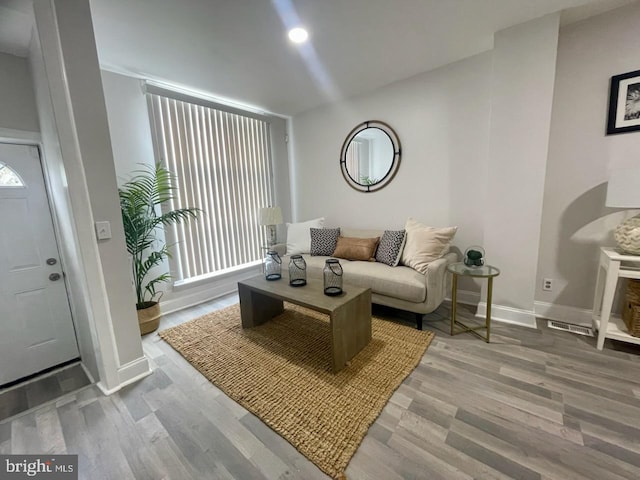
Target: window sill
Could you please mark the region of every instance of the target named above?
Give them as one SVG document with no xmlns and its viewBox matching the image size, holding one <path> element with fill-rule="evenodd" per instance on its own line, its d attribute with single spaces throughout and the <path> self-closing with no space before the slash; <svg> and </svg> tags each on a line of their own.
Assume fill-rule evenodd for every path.
<svg viewBox="0 0 640 480">
<path fill-rule="evenodd" d="M 176 282 L 173 285 L 173 291 L 178 292 L 183 291 L 195 287 L 208 284 L 214 281 L 222 281 L 228 278 L 239 274 L 255 272 L 257 274 L 262 261 L 258 259 L 258 261 L 253 262 L 236 267 L 234 267 L 216 272 Z"/>
</svg>

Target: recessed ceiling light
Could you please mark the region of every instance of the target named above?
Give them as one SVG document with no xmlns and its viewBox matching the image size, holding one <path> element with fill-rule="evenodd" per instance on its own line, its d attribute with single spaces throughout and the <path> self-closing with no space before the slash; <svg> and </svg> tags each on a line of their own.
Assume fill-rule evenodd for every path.
<svg viewBox="0 0 640 480">
<path fill-rule="evenodd" d="M 295 43 L 301 43 L 305 42 L 308 38 L 308 33 L 305 29 L 300 27 L 296 27 L 296 28 L 291 29 L 288 34 L 290 40 Z"/>
</svg>

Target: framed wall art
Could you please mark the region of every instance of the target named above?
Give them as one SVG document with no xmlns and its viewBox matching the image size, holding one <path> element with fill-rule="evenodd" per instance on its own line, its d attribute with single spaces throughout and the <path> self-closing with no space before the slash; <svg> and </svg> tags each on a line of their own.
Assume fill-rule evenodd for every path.
<svg viewBox="0 0 640 480">
<path fill-rule="evenodd" d="M 611 78 L 609 108 L 607 127 L 607 135 L 614 134 L 623 133 L 640 130 L 640 70 L 614 76 Z"/>
</svg>

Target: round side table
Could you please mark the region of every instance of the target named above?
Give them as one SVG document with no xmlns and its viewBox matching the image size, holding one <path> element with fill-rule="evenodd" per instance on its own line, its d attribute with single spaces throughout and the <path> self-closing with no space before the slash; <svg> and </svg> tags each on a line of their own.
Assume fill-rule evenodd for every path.
<svg viewBox="0 0 640 480">
<path fill-rule="evenodd" d="M 500 270 L 494 266 L 488 265 L 474 267 L 470 267 L 461 262 L 458 262 L 447 265 L 447 271 L 452 273 L 452 295 L 451 318 L 451 336 L 456 335 L 460 333 L 469 332 L 479 337 L 489 343 L 490 339 L 491 307 L 493 278 L 500 274 Z M 469 326 L 456 320 L 457 284 L 458 276 L 464 276 L 476 278 L 487 278 L 487 301 L 485 326 Z M 486 336 L 481 335 L 477 330 L 486 329 Z M 455 332 L 456 325 L 462 328 Z"/>
</svg>

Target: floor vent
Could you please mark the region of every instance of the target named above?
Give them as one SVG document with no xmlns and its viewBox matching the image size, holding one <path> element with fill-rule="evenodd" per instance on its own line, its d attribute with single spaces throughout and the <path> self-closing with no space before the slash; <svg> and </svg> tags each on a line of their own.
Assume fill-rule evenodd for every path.
<svg viewBox="0 0 640 480">
<path fill-rule="evenodd" d="M 548 327 L 554 329 L 562 330 L 582 335 L 590 336 L 594 337 L 593 328 L 587 327 L 557 321 L 549 320 L 548 323 Z"/>
</svg>

